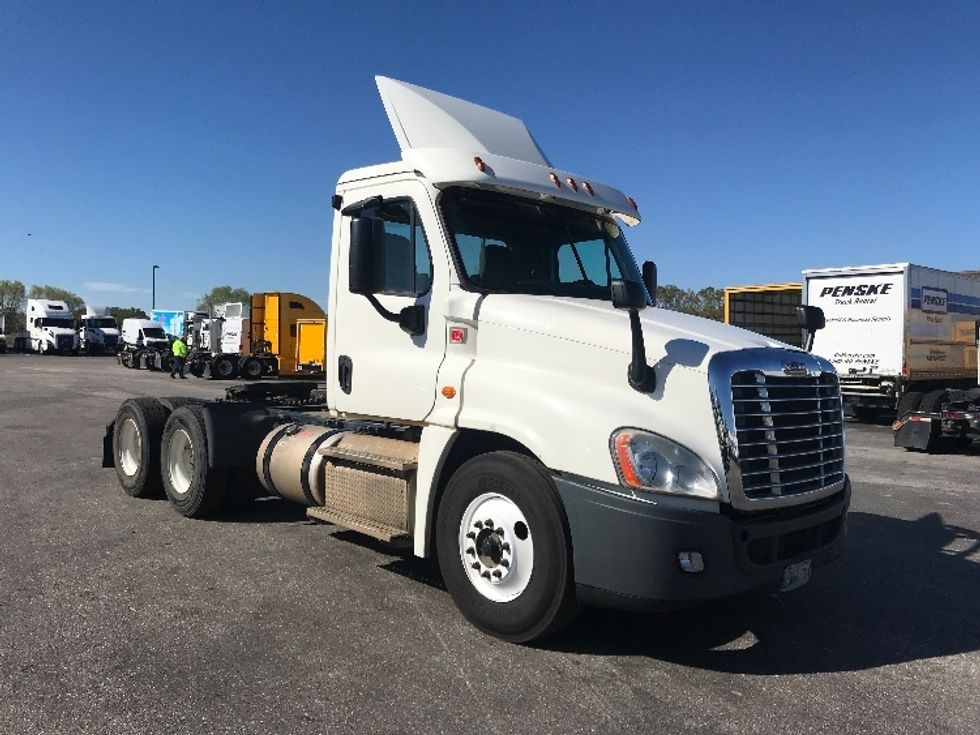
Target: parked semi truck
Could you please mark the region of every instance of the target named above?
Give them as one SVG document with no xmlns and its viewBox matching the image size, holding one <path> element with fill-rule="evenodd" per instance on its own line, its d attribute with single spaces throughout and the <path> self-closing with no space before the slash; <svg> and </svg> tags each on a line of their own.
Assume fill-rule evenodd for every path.
<svg viewBox="0 0 980 735">
<path fill-rule="evenodd" d="M 222 305 L 214 318 L 200 321 L 192 331 L 196 336 L 191 340 L 192 350 L 188 358 L 188 369 L 193 375 L 224 379 L 239 377 L 250 380 L 271 376 L 292 377 L 323 377 L 325 361 L 326 317 L 322 310 L 313 300 L 299 294 L 284 292 L 258 292 L 251 295 L 249 304 L 235 303 Z"/>
<path fill-rule="evenodd" d="M 239 390 L 223 402 L 141 398 L 126 400 L 105 430 L 103 464 L 114 467 L 125 492 L 139 498 L 163 490 L 179 514 L 203 518 L 251 497 L 258 482 L 266 492 L 306 505 L 308 516 L 409 548 L 417 557 L 437 556 L 447 589 L 460 610 L 479 629 L 509 641 L 528 641 L 558 630 L 583 603 L 637 609 L 697 602 L 757 588 L 793 589 L 842 551 L 849 496 L 838 380 L 829 360 L 726 325 L 655 308 L 656 276 L 652 262 L 638 269 L 621 228 L 641 221 L 636 203 L 617 189 L 553 166 L 519 119 L 436 92 L 379 76 L 378 88 L 402 152 L 400 161 L 347 171 L 336 185 L 330 276 L 326 408 L 270 405 L 270 383 L 246 386 L 266 390 L 258 402 Z"/>
<path fill-rule="evenodd" d="M 158 370 L 169 370 L 172 363 L 171 342 L 160 323 L 151 319 L 139 318 L 125 318 L 122 325 L 122 335 L 123 347 L 118 356 L 120 364 L 128 368 Z"/>
<path fill-rule="evenodd" d="M 797 347 L 802 346 L 802 334 L 797 315 L 797 308 L 802 302 L 802 285 L 796 283 L 728 287 L 724 289 L 724 319 L 725 323 L 752 331 Z"/>
<path fill-rule="evenodd" d="M 27 299 L 26 320 L 30 350 L 43 354 L 77 354 L 79 349 L 79 340 L 72 313 L 65 301 L 42 299 Z"/>
<path fill-rule="evenodd" d="M 894 415 L 921 408 L 926 414 L 935 411 L 949 390 L 963 390 L 976 386 L 977 350 L 974 337 L 976 320 L 980 315 L 980 277 L 905 263 L 805 270 L 805 303 L 823 308 L 827 326 L 815 340 L 814 351 L 832 361 L 839 374 L 844 401 L 858 418 L 870 419 L 885 413 Z"/>
<path fill-rule="evenodd" d="M 89 354 L 116 354 L 122 347 L 121 335 L 117 322 L 107 307 L 86 305 L 84 314 L 80 317 L 78 332 L 80 349 Z"/>
</svg>

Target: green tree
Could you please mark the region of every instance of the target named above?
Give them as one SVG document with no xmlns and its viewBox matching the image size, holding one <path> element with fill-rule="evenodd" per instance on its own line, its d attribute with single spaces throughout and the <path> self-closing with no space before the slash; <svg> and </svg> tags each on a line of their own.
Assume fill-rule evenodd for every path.
<svg viewBox="0 0 980 735">
<path fill-rule="evenodd" d="M 227 285 L 213 287 L 207 294 L 205 294 L 201 299 L 196 308 L 202 311 L 207 311 L 215 306 L 227 303 L 242 302 L 248 304 L 250 300 L 250 294 L 246 289 L 240 288 L 233 288 Z"/>
<path fill-rule="evenodd" d="M 24 284 L 17 280 L 0 280 L 0 314 L 3 318 L 4 328 L 7 333 L 14 334 L 18 333 L 24 329 L 24 318 L 23 314 L 26 297 L 26 290 Z"/>
<path fill-rule="evenodd" d="M 667 309 L 720 321 L 723 319 L 724 303 L 724 293 L 722 289 L 711 287 L 706 287 L 696 291 L 689 289 L 684 289 L 672 284 L 667 284 L 657 287 L 657 305 Z"/>
<path fill-rule="evenodd" d="M 46 285 L 32 285 L 28 293 L 28 298 L 33 299 L 45 299 L 65 302 L 71 312 L 75 313 L 84 306 L 84 300 L 79 296 L 73 292 L 58 287 Z"/>
</svg>

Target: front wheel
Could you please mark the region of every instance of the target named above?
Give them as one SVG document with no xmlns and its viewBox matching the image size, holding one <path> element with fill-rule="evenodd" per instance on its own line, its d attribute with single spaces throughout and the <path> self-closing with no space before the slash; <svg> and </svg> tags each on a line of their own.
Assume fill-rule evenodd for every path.
<svg viewBox="0 0 980 735">
<path fill-rule="evenodd" d="M 573 592 L 571 552 L 565 514 L 550 476 L 540 464 L 525 456 L 510 452 L 494 452 L 469 460 L 451 477 L 438 511 L 436 543 L 441 571 L 449 593 L 464 616 L 483 632 L 511 642 L 527 642 L 555 632 L 572 620 L 577 609 Z"/>
</svg>

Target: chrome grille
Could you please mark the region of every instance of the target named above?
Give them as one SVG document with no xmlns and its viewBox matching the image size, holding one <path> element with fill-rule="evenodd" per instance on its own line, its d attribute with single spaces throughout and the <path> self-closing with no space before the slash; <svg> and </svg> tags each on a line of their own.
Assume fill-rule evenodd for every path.
<svg viewBox="0 0 980 735">
<path fill-rule="evenodd" d="M 731 383 L 735 434 L 742 494 L 749 501 L 810 493 L 842 483 L 844 479 L 843 415 L 837 376 L 832 373 L 820 373 L 801 376 L 772 375 L 758 371 L 747 370 L 733 373 Z"/>
</svg>

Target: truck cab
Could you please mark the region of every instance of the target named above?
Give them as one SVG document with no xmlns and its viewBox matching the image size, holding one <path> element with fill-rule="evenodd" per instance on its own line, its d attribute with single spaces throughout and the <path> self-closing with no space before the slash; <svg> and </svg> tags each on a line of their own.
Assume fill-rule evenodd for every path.
<svg viewBox="0 0 980 735">
<path fill-rule="evenodd" d="M 116 354 L 122 347 L 121 335 L 119 326 L 107 307 L 94 306 L 86 305 L 85 310 L 79 321 L 79 336 L 80 348 L 90 354 Z"/>
<path fill-rule="evenodd" d="M 162 326 L 158 322 L 148 319 L 128 318 L 123 320 L 122 337 L 124 345 L 129 348 L 142 348 L 154 350 L 169 350 L 170 342 Z"/>
<path fill-rule="evenodd" d="M 378 88 L 403 155 L 400 161 L 346 172 L 335 189 L 328 311 L 326 409 L 317 417 L 215 404 L 175 409 L 162 435 L 163 487 L 178 511 L 191 516 L 214 513 L 226 488 L 191 477 L 187 448 L 208 442 L 210 467 L 230 468 L 256 446 L 254 472 L 268 492 L 306 504 L 309 516 L 409 547 L 417 557 L 437 556 L 447 588 L 463 614 L 481 630 L 510 641 L 529 641 L 560 629 L 581 603 L 643 610 L 716 598 L 755 588 L 792 589 L 806 582 L 814 569 L 842 553 L 850 487 L 845 468 L 842 410 L 837 376 L 829 362 L 798 348 L 722 324 L 656 308 L 655 266 L 635 263 L 625 233 L 641 219 L 637 203 L 618 189 L 551 165 L 520 119 L 407 83 L 378 77 Z M 127 455 L 108 427 L 106 447 L 115 447 L 117 472 Z M 122 408 L 116 427 L 140 423 Z M 124 488 L 139 475 L 121 473 Z"/>
<path fill-rule="evenodd" d="M 79 347 L 78 336 L 71 311 L 64 301 L 44 299 L 28 299 L 26 317 L 28 336 L 31 350 L 43 354 L 77 354 Z"/>
</svg>

